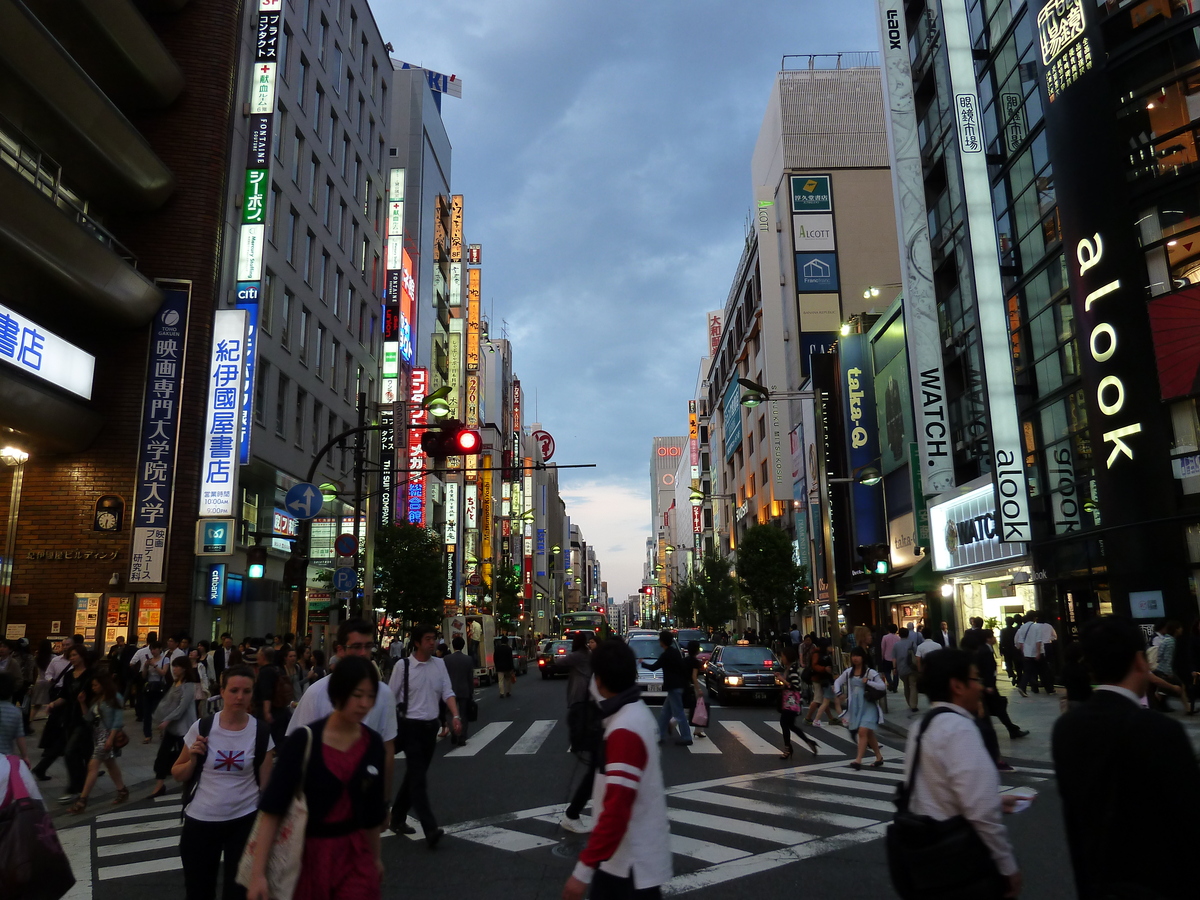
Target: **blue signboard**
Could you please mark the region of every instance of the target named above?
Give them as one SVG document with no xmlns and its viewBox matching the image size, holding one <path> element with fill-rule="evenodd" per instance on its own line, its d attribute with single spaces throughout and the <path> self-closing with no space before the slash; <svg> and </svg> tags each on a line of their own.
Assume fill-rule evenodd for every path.
<svg viewBox="0 0 1200 900">
<path fill-rule="evenodd" d="M 334 571 L 332 582 L 334 589 L 338 591 L 349 591 L 354 589 L 357 584 L 357 574 L 356 570 L 350 567 L 339 567 Z"/>
<path fill-rule="evenodd" d="M 853 478 L 867 466 L 879 467 L 879 452 L 874 377 L 867 334 L 852 334 L 841 338 L 839 345 L 839 362 L 848 459 L 851 470 L 848 475 Z M 871 486 L 853 483 L 851 488 L 855 544 L 886 543 L 881 483 Z"/>
<path fill-rule="evenodd" d="M 837 253 L 795 253 L 796 282 L 798 293 L 818 293 L 837 292 L 839 288 L 837 261 Z"/>
<path fill-rule="evenodd" d="M 133 536 L 129 580 L 130 585 L 162 583 L 165 579 L 166 550 L 172 498 L 190 291 L 187 287 L 175 288 L 163 287 L 164 300 L 153 321 L 149 342 L 149 353 L 133 504 Z"/>
<path fill-rule="evenodd" d="M 802 376 L 808 377 L 811 372 L 811 357 L 815 354 L 822 354 L 829 353 L 837 342 L 839 337 L 838 332 L 806 332 L 800 335 L 800 364 Z"/>
<path fill-rule="evenodd" d="M 222 606 L 225 602 L 225 584 L 226 564 L 222 563 L 209 564 L 207 580 L 207 593 L 208 603 L 212 606 Z"/>
<path fill-rule="evenodd" d="M 324 503 L 324 499 L 316 485 L 310 483 L 302 482 L 291 487 L 285 497 L 285 507 L 291 515 L 298 519 L 311 519 L 316 517 L 321 510 Z"/>
<path fill-rule="evenodd" d="M 741 446 L 743 439 L 740 401 L 741 395 L 741 387 L 734 378 L 726 391 L 723 401 L 724 443 L 724 459 L 728 460 L 736 449 Z"/>
<path fill-rule="evenodd" d="M 255 282 L 240 282 L 237 286 L 237 308 L 247 312 L 247 334 L 245 351 L 245 373 L 240 414 L 240 444 L 239 461 L 241 465 L 249 465 L 255 390 L 256 362 L 256 350 L 259 308 L 259 284 Z"/>
</svg>

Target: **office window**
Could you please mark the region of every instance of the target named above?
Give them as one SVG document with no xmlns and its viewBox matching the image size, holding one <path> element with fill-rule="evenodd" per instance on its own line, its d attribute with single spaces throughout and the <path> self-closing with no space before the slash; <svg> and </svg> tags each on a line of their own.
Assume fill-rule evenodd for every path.
<svg viewBox="0 0 1200 900">
<path fill-rule="evenodd" d="M 331 163 L 334 157 L 336 136 L 338 131 L 339 120 L 331 105 L 330 111 L 328 131 L 326 142 L 327 150 L 330 156 Z"/>
<path fill-rule="evenodd" d="M 308 353 L 310 313 L 307 308 L 302 307 L 300 316 L 299 345 L 298 357 L 301 364 L 307 365 Z"/>
<path fill-rule="evenodd" d="M 768 464 L 766 460 L 764 460 L 761 465 L 761 484 L 767 484 L 769 479 Z"/>
<path fill-rule="evenodd" d="M 339 247 L 344 249 L 345 245 L 344 241 L 347 207 L 344 201 L 339 200 L 339 210 L 337 228 L 337 240 Z"/>
<path fill-rule="evenodd" d="M 330 411 L 328 415 L 328 428 L 327 441 L 333 438 L 340 433 L 338 430 L 338 417 L 334 412 Z"/>
<path fill-rule="evenodd" d="M 294 439 L 296 447 L 303 447 L 307 401 L 308 397 L 306 390 L 299 388 L 297 390 L 295 413 L 295 430 Z"/>
<path fill-rule="evenodd" d="M 311 112 L 314 124 L 314 128 L 319 136 L 324 98 L 324 92 L 320 85 L 315 83 L 316 79 L 314 77 L 314 103 Z"/>
<path fill-rule="evenodd" d="M 259 326 L 262 331 L 268 335 L 272 333 L 274 309 L 274 292 L 276 288 L 275 276 L 268 270 L 264 270 L 263 279 L 260 294 L 260 317 Z"/>
<path fill-rule="evenodd" d="M 378 80 L 378 63 L 372 58 L 371 67 L 371 95 L 374 100 L 375 97 L 376 84 Z"/>
<path fill-rule="evenodd" d="M 310 29 L 311 25 L 312 7 L 313 0 L 296 0 L 297 4 L 303 7 L 303 26 L 306 33 L 311 35 Z"/>
<path fill-rule="evenodd" d="M 280 340 L 281 346 L 285 349 L 290 349 L 292 312 L 294 304 L 294 297 L 290 290 L 285 289 L 283 295 L 283 299 L 281 311 L 282 320 L 280 334 Z"/>
<path fill-rule="evenodd" d="M 311 208 L 317 210 L 319 175 L 319 162 L 317 157 L 314 153 L 310 160 L 309 171 L 309 199 Z"/>
<path fill-rule="evenodd" d="M 343 397 L 348 400 L 352 383 L 351 378 L 351 374 L 353 363 L 353 357 L 350 351 L 347 351 L 345 355 L 345 378 L 343 386 Z"/>
<path fill-rule="evenodd" d="M 302 108 L 306 98 L 308 73 L 308 61 L 302 53 L 299 60 L 299 65 L 297 77 L 297 91 L 296 96 L 298 105 Z"/>
<path fill-rule="evenodd" d="M 358 321 L 358 338 L 360 345 L 364 344 L 365 324 L 367 312 L 367 305 L 365 301 L 360 303 Z"/>
<path fill-rule="evenodd" d="M 294 209 L 289 208 L 289 223 L 287 239 L 287 243 L 285 249 L 285 258 L 289 264 L 294 264 L 294 252 L 297 223 L 297 215 Z"/>
<path fill-rule="evenodd" d="M 376 335 L 378 324 L 378 317 L 374 314 L 372 314 L 370 319 L 369 342 L 369 348 L 370 352 L 373 356 L 376 355 Z"/>
<path fill-rule="evenodd" d="M 347 463 L 349 448 L 346 442 L 342 441 L 340 448 L 341 462 L 341 467 L 343 471 L 348 471 L 348 463 Z M 339 434 L 349 430 L 350 426 L 347 421 L 342 420 Z"/>
<path fill-rule="evenodd" d="M 358 31 L 359 23 L 356 10 L 352 9 L 350 15 L 350 40 L 349 45 L 352 49 L 358 38 Z"/>
<path fill-rule="evenodd" d="M 323 223 L 327 230 L 330 226 L 333 201 L 333 193 L 334 187 L 332 181 L 326 179 L 324 193 Z"/>
<path fill-rule="evenodd" d="M 290 386 L 290 380 L 280 372 L 278 380 L 276 396 L 275 427 L 276 434 L 286 440 L 286 413 L 287 397 Z"/>
<path fill-rule="evenodd" d="M 297 131 L 293 134 L 292 149 L 292 180 L 299 187 L 301 183 L 301 168 L 303 164 L 303 138 L 301 132 Z"/>
<path fill-rule="evenodd" d="M 326 329 L 324 325 L 318 322 L 316 329 L 315 362 L 315 371 L 318 378 L 323 380 L 324 376 L 324 351 L 326 339 Z"/>
<path fill-rule="evenodd" d="M 323 415 L 323 405 L 314 399 L 311 421 L 312 428 L 311 441 L 312 453 L 315 455 L 321 446 L 321 437 L 320 432 Z"/>
<path fill-rule="evenodd" d="M 375 129 L 376 125 L 374 115 L 369 116 L 368 129 L 368 149 L 369 155 L 373 155 L 375 138 Z"/>
<path fill-rule="evenodd" d="M 355 306 L 356 291 L 352 283 L 347 287 L 346 300 L 347 303 L 345 312 L 346 316 L 346 324 L 348 329 L 352 335 L 351 320 Z"/>
<path fill-rule="evenodd" d="M 341 357 L 340 354 L 340 343 L 336 337 L 331 338 L 331 346 L 329 358 L 330 362 L 330 386 L 333 393 L 337 393 L 339 380 L 338 376 Z"/>
<path fill-rule="evenodd" d="M 333 290 L 332 289 L 333 299 L 333 312 L 334 318 L 340 321 L 341 297 L 343 278 L 343 272 L 339 266 L 335 272 Z"/>
<path fill-rule="evenodd" d="M 364 369 L 362 365 L 358 365 L 357 368 L 355 384 L 357 389 L 357 393 L 365 393 L 364 373 Z"/>
<path fill-rule="evenodd" d="M 357 108 L 356 127 L 359 134 L 361 135 L 365 108 L 365 101 L 363 95 L 359 92 L 358 97 Z"/>
<path fill-rule="evenodd" d="M 341 174 L 344 179 L 347 175 L 350 150 L 350 140 L 347 133 L 343 135 L 341 158 Z"/>
<path fill-rule="evenodd" d="M 272 136 L 273 156 L 282 163 L 281 149 L 282 143 L 282 137 L 286 131 L 287 125 L 287 115 L 285 110 L 281 106 L 278 117 L 278 120 Z"/>
<path fill-rule="evenodd" d="M 310 232 L 306 232 L 305 245 L 305 251 L 303 263 L 303 276 L 306 283 L 311 285 L 313 276 L 314 252 L 314 248 L 315 236 Z"/>
<path fill-rule="evenodd" d="M 369 249 L 369 239 L 365 234 L 362 239 L 360 254 L 360 265 L 361 273 L 365 279 L 367 276 L 367 261 Z"/>
<path fill-rule="evenodd" d="M 254 419 L 259 425 L 264 424 L 264 411 L 266 387 L 269 375 L 269 362 L 260 356 L 256 366 L 255 377 Z"/>
<path fill-rule="evenodd" d="M 367 409 L 370 410 L 373 399 L 376 395 L 375 382 L 373 377 L 368 377 L 368 381 L 366 393 L 366 401 Z M 368 412 L 368 416 L 371 414 Z"/>
<path fill-rule="evenodd" d="M 320 15 L 318 30 L 316 41 L 318 48 L 318 59 L 324 65 L 326 53 L 325 47 L 328 33 L 328 23 L 324 15 Z"/>
<path fill-rule="evenodd" d="M 367 36 L 363 35 L 361 40 L 360 59 L 360 71 L 365 74 L 367 61 L 368 61 L 369 47 Z"/>
<path fill-rule="evenodd" d="M 352 253 L 356 251 L 359 243 L 358 232 L 358 223 L 351 216 L 351 238 L 349 248 Z M 357 267 L 361 270 L 361 266 Z"/>
<path fill-rule="evenodd" d="M 347 67 L 347 83 L 345 95 L 346 97 L 346 109 L 349 120 L 351 110 L 351 98 L 354 94 L 355 80 L 352 69 Z"/>
<path fill-rule="evenodd" d="M 288 53 L 290 45 L 291 34 L 289 28 L 285 27 L 281 31 L 278 49 L 277 66 L 277 75 L 285 81 L 288 81 Z"/>
<path fill-rule="evenodd" d="M 342 71 L 344 67 L 343 60 L 343 52 L 335 40 L 333 53 L 332 64 L 329 69 L 332 79 L 332 86 L 335 94 L 340 94 L 341 90 Z"/>
<path fill-rule="evenodd" d="M 358 192 L 359 188 L 362 183 L 362 167 L 361 158 L 355 153 L 354 175 L 351 185 L 356 201 L 358 198 Z"/>
<path fill-rule="evenodd" d="M 281 194 L 276 184 L 272 183 L 271 191 L 269 216 L 270 228 L 269 240 L 278 247 L 278 240 L 277 229 Z"/>
<path fill-rule="evenodd" d="M 363 209 L 364 217 L 370 219 L 370 206 L 372 181 L 369 175 L 367 175 L 364 182 L 363 201 Z"/>
<path fill-rule="evenodd" d="M 317 290 L 318 296 L 322 302 L 327 303 L 327 283 L 329 270 L 330 258 L 328 252 L 322 251 L 320 261 Z"/>
<path fill-rule="evenodd" d="M 381 82 L 380 116 L 382 121 L 386 122 L 388 113 L 387 100 L 387 94 L 388 88 L 386 82 Z"/>
</svg>

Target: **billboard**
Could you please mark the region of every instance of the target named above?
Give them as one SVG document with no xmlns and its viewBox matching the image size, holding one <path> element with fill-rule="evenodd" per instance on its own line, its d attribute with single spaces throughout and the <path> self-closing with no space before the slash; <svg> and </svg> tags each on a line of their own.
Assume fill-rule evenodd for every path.
<svg viewBox="0 0 1200 900">
<path fill-rule="evenodd" d="M 740 400 L 741 389 L 735 378 L 730 383 L 725 393 L 723 401 L 723 440 L 725 460 L 729 459 L 742 443 L 742 421 Z"/>
<path fill-rule="evenodd" d="M 874 464 L 879 455 L 874 380 L 867 334 L 852 334 L 843 337 L 839 343 L 839 362 L 847 457 L 851 470 L 846 476 L 854 478 L 867 467 Z M 851 483 L 850 488 L 852 502 L 854 535 L 857 543 L 873 544 L 884 541 L 882 486 Z"/>
</svg>

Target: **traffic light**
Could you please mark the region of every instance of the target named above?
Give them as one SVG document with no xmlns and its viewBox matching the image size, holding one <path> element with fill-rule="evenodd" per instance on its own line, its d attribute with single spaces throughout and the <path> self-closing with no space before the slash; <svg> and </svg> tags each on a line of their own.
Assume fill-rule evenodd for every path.
<svg viewBox="0 0 1200 900">
<path fill-rule="evenodd" d="M 653 595 L 653 586 L 646 585 L 641 588 L 641 593 L 648 595 Z"/>
<path fill-rule="evenodd" d="M 858 545 L 858 552 L 863 561 L 865 574 L 873 576 L 888 576 L 891 570 L 889 545 L 884 542 L 870 545 Z"/>
<path fill-rule="evenodd" d="M 284 562 L 283 587 L 291 589 L 298 589 L 305 580 L 307 575 L 307 559 L 293 550 L 292 555 Z"/>
<path fill-rule="evenodd" d="M 478 431 L 466 428 L 461 421 L 449 420 L 436 428 L 429 428 L 421 438 L 422 450 L 431 458 L 439 460 L 454 456 L 476 455 L 482 452 L 482 438 Z"/>
<path fill-rule="evenodd" d="M 247 551 L 247 577 L 253 579 L 260 579 L 264 577 L 265 567 L 267 556 L 267 548 L 260 545 L 251 546 Z"/>
</svg>

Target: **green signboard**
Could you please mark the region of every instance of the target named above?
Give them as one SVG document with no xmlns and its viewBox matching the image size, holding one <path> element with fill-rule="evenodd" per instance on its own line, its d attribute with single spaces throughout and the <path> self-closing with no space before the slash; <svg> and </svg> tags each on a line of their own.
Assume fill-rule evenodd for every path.
<svg viewBox="0 0 1200 900">
<path fill-rule="evenodd" d="M 243 198 L 243 214 L 242 223 L 247 224 L 261 224 L 265 223 L 267 201 L 267 189 L 268 171 L 264 169 L 248 169 L 246 173 L 245 188 Z"/>
<path fill-rule="evenodd" d="M 796 213 L 819 212 L 832 212 L 831 176 L 827 175 L 794 175 L 790 178 L 792 198 L 792 211 Z"/>
</svg>

